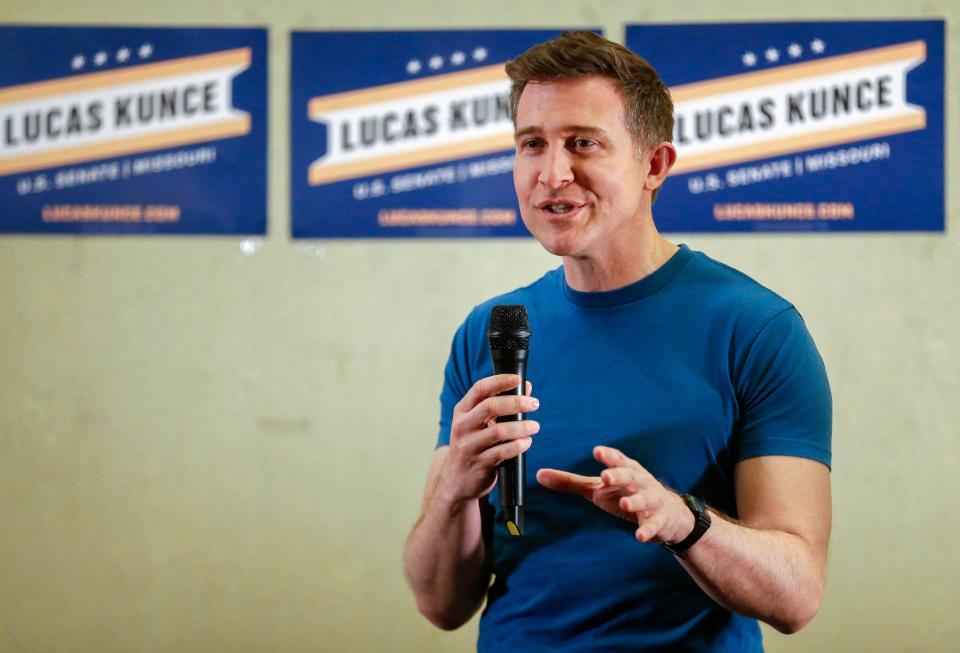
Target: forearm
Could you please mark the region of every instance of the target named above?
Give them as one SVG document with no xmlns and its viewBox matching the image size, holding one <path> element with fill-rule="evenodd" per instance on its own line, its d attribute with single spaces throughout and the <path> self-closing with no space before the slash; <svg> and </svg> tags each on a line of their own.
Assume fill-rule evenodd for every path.
<svg viewBox="0 0 960 653">
<path fill-rule="evenodd" d="M 430 467 L 421 515 L 407 541 L 404 559 L 405 573 L 414 593 L 419 611 L 438 627 L 452 630 L 467 622 L 482 604 L 491 576 L 489 557 L 484 545 L 485 497 L 495 486 L 498 464 L 518 455 L 531 446 L 531 436 L 539 430 L 539 425 L 531 420 L 496 422 L 499 417 L 535 411 L 540 403 L 530 396 L 502 395 L 517 386 L 521 379 L 519 375 L 502 374 L 478 380 L 455 406 L 450 431 L 450 444 L 437 447 Z"/>
<path fill-rule="evenodd" d="M 819 608 L 825 581 L 826 557 L 815 552 L 819 549 L 798 535 L 781 531 L 753 529 L 723 518 L 711 511 L 712 525 L 699 542 L 684 553 L 680 561 L 702 589 L 717 602 L 732 611 L 760 619 L 783 633 L 796 632 L 812 619 Z"/>
<path fill-rule="evenodd" d="M 489 582 L 490 572 L 486 564 L 479 501 L 455 502 L 434 494 L 407 540 L 404 559 L 406 576 L 415 596 L 419 611 L 435 625 L 446 630 L 455 629 L 468 621 L 482 603 Z"/>
</svg>

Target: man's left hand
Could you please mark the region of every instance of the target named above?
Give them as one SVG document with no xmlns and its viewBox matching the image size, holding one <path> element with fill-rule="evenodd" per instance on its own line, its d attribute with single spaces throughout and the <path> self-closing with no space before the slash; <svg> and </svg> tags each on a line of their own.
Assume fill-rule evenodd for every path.
<svg viewBox="0 0 960 653">
<path fill-rule="evenodd" d="M 598 446 L 593 449 L 594 459 L 608 467 L 598 476 L 584 476 L 564 471 L 544 468 L 538 471 L 536 477 L 539 483 L 548 489 L 576 494 L 590 501 L 607 512 L 638 524 L 635 536 L 640 542 L 663 542 L 671 544 L 682 541 L 694 528 L 695 518 L 679 495 L 667 489 L 648 471 L 636 461 L 611 447 Z"/>
</svg>

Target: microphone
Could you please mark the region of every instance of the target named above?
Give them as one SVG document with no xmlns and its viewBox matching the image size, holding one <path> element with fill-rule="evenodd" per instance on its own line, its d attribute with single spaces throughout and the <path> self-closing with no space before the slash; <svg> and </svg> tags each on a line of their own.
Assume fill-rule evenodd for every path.
<svg viewBox="0 0 960 653">
<path fill-rule="evenodd" d="M 490 352 L 493 363 L 494 374 L 518 374 L 521 382 L 515 389 L 504 392 L 498 396 L 524 395 L 526 386 L 526 370 L 530 333 L 526 308 L 522 305 L 495 305 L 490 316 L 488 333 Z M 513 536 L 522 536 L 524 527 L 524 505 L 525 459 L 524 452 L 516 457 L 502 462 L 498 466 L 498 490 L 499 502 L 508 531 Z M 521 413 L 498 417 L 496 422 L 522 421 L 525 416 Z"/>
</svg>

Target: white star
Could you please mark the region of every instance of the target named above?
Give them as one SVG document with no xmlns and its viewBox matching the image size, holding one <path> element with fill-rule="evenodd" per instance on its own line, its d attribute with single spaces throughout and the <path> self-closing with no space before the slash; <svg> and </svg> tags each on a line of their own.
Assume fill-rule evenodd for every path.
<svg viewBox="0 0 960 653">
<path fill-rule="evenodd" d="M 473 50 L 472 55 L 473 59 L 477 61 L 483 61 L 488 57 L 488 52 L 486 48 L 478 47 Z"/>
<path fill-rule="evenodd" d="M 755 65 L 757 61 L 756 56 L 753 52 L 748 51 L 743 54 L 742 59 L 742 63 L 747 67 L 751 67 Z"/>
<path fill-rule="evenodd" d="M 429 59 L 428 64 L 431 69 L 435 70 L 440 68 L 443 64 L 443 58 L 438 55 L 434 55 Z"/>
<path fill-rule="evenodd" d="M 153 46 L 149 43 L 145 43 L 139 47 L 138 54 L 139 58 L 143 59 L 148 58 L 152 55 L 153 51 Z"/>
<path fill-rule="evenodd" d="M 795 42 L 788 45 L 788 53 L 791 58 L 797 58 L 801 56 L 803 51 L 802 46 Z"/>
<path fill-rule="evenodd" d="M 770 62 L 775 62 L 779 60 L 779 53 L 777 49 L 771 47 L 767 49 L 764 53 L 765 59 Z"/>
<path fill-rule="evenodd" d="M 94 64 L 98 67 L 103 66 L 107 62 L 108 58 L 108 54 L 104 51 L 101 50 L 96 53 L 94 57 Z"/>
<path fill-rule="evenodd" d="M 450 62 L 455 66 L 459 66 L 463 64 L 467 56 L 461 51 L 455 51 L 450 57 Z"/>
<path fill-rule="evenodd" d="M 413 59 L 408 62 L 406 66 L 406 70 L 408 74 L 414 74 L 418 73 L 421 69 L 421 64 L 419 60 Z"/>
<path fill-rule="evenodd" d="M 71 61 L 71 69 L 78 70 L 84 67 L 85 63 L 85 56 L 79 55 L 75 55 Z"/>
<path fill-rule="evenodd" d="M 817 54 L 822 53 L 825 49 L 825 43 L 821 39 L 817 38 L 810 42 L 810 47 L 813 52 Z"/>
<path fill-rule="evenodd" d="M 130 52 L 129 48 L 124 47 L 119 49 L 116 54 L 116 58 L 118 62 L 123 63 L 127 61 L 130 56 Z"/>
</svg>

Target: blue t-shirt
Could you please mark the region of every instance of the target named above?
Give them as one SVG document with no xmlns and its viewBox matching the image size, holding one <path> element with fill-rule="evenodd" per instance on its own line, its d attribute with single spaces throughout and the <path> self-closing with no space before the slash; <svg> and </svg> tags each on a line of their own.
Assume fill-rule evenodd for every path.
<svg viewBox="0 0 960 653">
<path fill-rule="evenodd" d="M 659 545 L 634 540 L 635 525 L 607 513 L 578 496 L 550 491 L 535 482 L 536 470 L 547 467 L 598 476 L 603 467 L 591 457 L 594 445 L 610 445 L 639 462 L 666 486 L 680 493 L 689 492 L 729 515 L 736 516 L 733 471 L 737 461 L 764 455 L 801 456 L 830 465 L 831 397 L 823 363 L 800 315 L 790 303 L 737 271 L 683 245 L 660 269 L 634 284 L 609 292 L 585 293 L 569 288 L 559 267 L 532 284 L 477 306 L 457 331 L 445 372 L 438 446 L 448 444 L 453 407 L 476 381 L 493 373 L 486 330 L 494 304 L 525 304 L 532 333 L 527 375 L 542 406 L 532 417 L 542 424 L 527 454 L 525 535 L 512 538 L 499 521 L 493 531 L 492 557 L 495 576 L 481 620 L 478 650 L 487 651 L 759 651 L 763 648 L 757 621 L 727 611 L 707 596 L 674 558 Z M 496 489 L 485 499 L 499 511 Z"/>
</svg>

